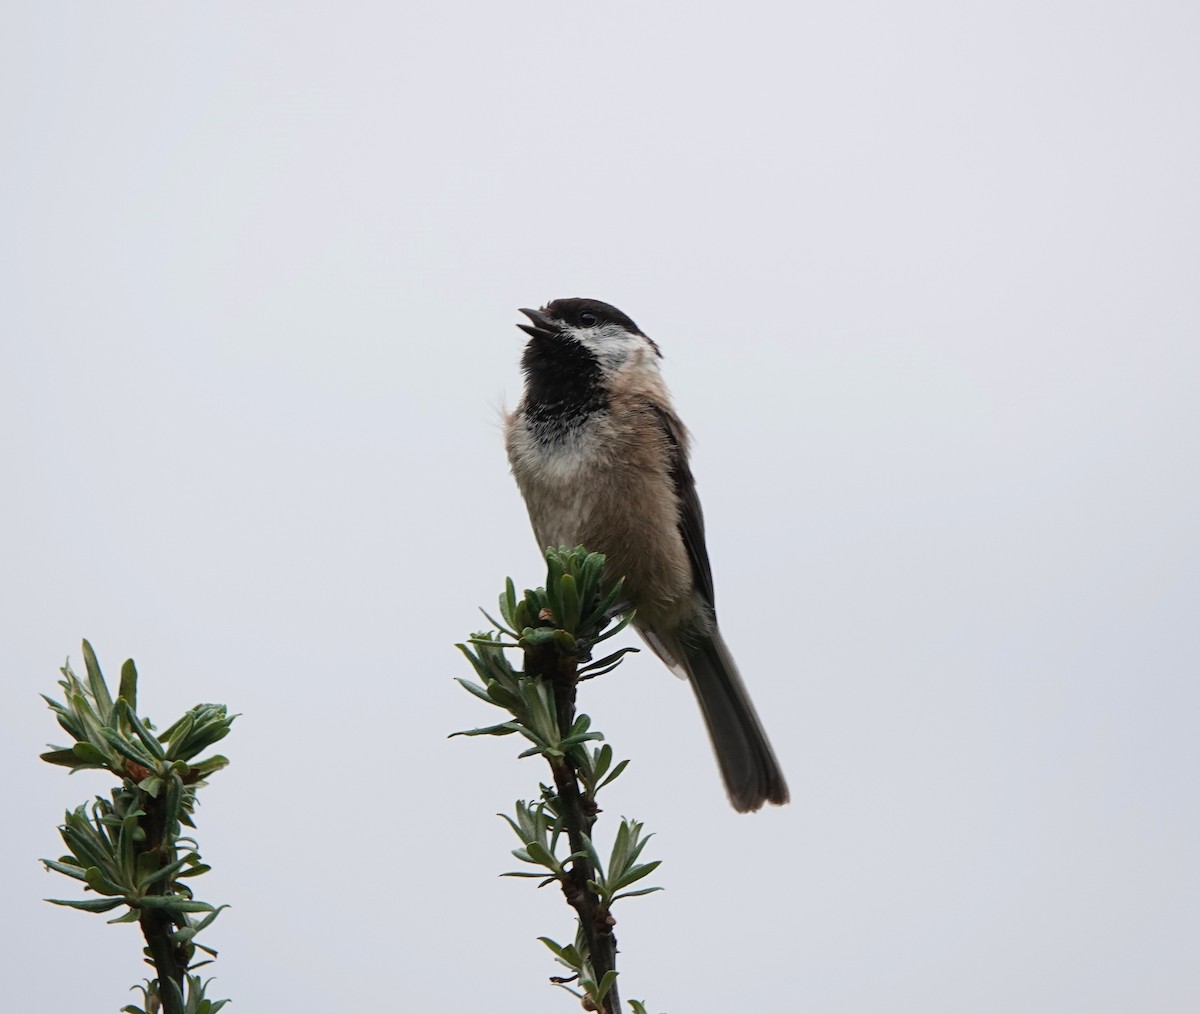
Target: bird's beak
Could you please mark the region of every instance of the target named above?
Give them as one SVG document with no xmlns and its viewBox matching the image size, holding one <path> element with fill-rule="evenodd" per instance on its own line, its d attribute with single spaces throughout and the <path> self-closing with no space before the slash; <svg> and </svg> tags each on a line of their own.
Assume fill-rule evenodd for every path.
<svg viewBox="0 0 1200 1014">
<path fill-rule="evenodd" d="M 560 330 L 546 315 L 539 310 L 522 308 L 518 311 L 530 319 L 531 324 L 518 324 L 517 326 L 532 337 L 551 337 L 558 334 Z"/>
</svg>

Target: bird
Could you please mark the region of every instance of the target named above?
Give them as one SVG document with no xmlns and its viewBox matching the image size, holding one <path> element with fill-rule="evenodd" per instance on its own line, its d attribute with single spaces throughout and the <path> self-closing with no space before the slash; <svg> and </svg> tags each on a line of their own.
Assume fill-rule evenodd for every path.
<svg viewBox="0 0 1200 1014">
<path fill-rule="evenodd" d="M 541 548 L 580 546 L 605 555 L 605 581 L 623 579 L 622 606 L 634 609 L 633 626 L 652 650 L 671 670 L 688 681 L 695 693 L 731 804 L 739 812 L 757 811 L 766 803 L 781 805 L 790 800 L 786 781 L 744 683 L 719 630 L 701 506 L 689 462 L 689 435 L 674 409 L 661 374 L 659 347 L 622 310 L 591 298 L 559 298 L 537 309 L 519 309 L 529 322 L 516 325 L 529 335 L 521 360 L 525 388 L 517 407 L 504 417 L 505 441 L 510 465 Z"/>
</svg>

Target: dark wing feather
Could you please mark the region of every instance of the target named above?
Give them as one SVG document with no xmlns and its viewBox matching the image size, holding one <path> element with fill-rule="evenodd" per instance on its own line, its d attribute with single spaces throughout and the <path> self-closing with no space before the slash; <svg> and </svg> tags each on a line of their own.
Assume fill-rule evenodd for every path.
<svg viewBox="0 0 1200 1014">
<path fill-rule="evenodd" d="M 764 803 L 783 804 L 790 798 L 785 780 L 738 670 L 714 623 L 710 628 L 675 631 L 671 650 L 685 670 L 699 703 L 731 802 L 738 811 L 758 810 Z M 687 456 L 686 432 L 672 414 L 656 406 L 654 411 L 668 444 L 668 465 L 680 504 L 679 528 L 692 566 L 695 585 L 709 607 L 713 609 L 713 581 L 706 547 L 702 514 Z M 643 632 L 653 647 L 655 643 L 654 631 Z"/>
<path fill-rule="evenodd" d="M 673 414 L 658 406 L 653 406 L 653 411 L 667 441 L 669 475 L 674 485 L 680 504 L 679 529 L 684 541 L 692 568 L 695 586 L 709 606 L 715 608 L 715 602 L 712 573 L 705 541 L 703 515 L 694 480 L 687 458 L 686 435 L 681 423 Z"/>
</svg>

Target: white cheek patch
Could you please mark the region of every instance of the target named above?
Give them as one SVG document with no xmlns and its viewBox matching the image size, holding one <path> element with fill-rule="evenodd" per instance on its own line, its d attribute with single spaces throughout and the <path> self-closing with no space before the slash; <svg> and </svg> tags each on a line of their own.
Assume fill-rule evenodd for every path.
<svg viewBox="0 0 1200 1014">
<path fill-rule="evenodd" d="M 585 329 L 581 328 L 573 330 L 573 337 L 595 357 L 606 371 L 614 370 L 622 366 L 637 354 L 650 348 L 648 341 L 640 335 L 634 334 L 615 324 L 607 324 L 599 327 Z"/>
</svg>

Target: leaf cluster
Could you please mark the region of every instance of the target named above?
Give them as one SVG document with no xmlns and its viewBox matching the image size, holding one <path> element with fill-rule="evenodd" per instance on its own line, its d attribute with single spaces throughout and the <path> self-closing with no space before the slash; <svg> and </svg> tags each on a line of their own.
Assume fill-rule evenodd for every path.
<svg viewBox="0 0 1200 1014">
<path fill-rule="evenodd" d="M 467 644 L 458 644 L 482 683 L 459 678 L 457 682 L 478 698 L 509 713 L 512 718 L 494 725 L 453 733 L 468 736 L 521 734 L 534 745 L 519 756 L 541 755 L 558 760 L 586 741 L 603 739 L 602 734 L 590 730 L 590 717 L 580 714 L 566 733 L 560 728 L 554 689 L 549 683 L 513 668 L 505 654 L 505 649 L 550 649 L 576 662 L 574 679 L 581 680 L 611 672 L 634 647 L 624 648 L 591 662 L 591 648 L 623 630 L 635 615 L 631 609 L 610 629 L 606 629 L 614 616 L 621 611 L 621 580 L 606 589 L 603 578 L 604 556 L 579 548 L 547 551 L 548 574 L 545 588 L 527 589 L 520 598 L 510 577 L 499 599 L 500 622 L 483 612 L 496 629 L 474 634 Z"/>
<path fill-rule="evenodd" d="M 616 970 L 608 970 L 597 982 L 590 962 L 583 956 L 587 954 L 587 945 L 581 928 L 572 944 L 562 945 L 547 937 L 538 938 L 555 956 L 557 961 L 573 973 L 568 977 L 555 976 L 551 981 L 581 1000 L 584 1009 L 602 1010 L 605 999 L 615 984 L 618 977 Z M 571 982 L 577 983 L 579 989 L 572 988 Z"/>
<path fill-rule="evenodd" d="M 155 735 L 153 723 L 136 716 L 138 672 L 132 658 L 122 665 L 118 696 L 114 701 L 89 641 L 82 642 L 87 678 L 86 683 L 73 672 L 68 661 L 62 669 L 63 703 L 42 694 L 61 726 L 76 742 L 70 747 L 57 746 L 40 756 L 47 763 L 69 767 L 72 772 L 89 768 L 107 769 L 119 777 L 129 777 L 138 782 L 156 778 L 143 787 L 154 796 L 168 773 L 175 772 L 187 785 L 196 786 L 229 763 L 225 757 L 216 755 L 191 765 L 193 758 L 226 736 L 236 715 L 228 715 L 224 704 L 197 704 L 160 735 Z"/>
<path fill-rule="evenodd" d="M 634 619 L 635 611 L 622 601 L 623 580 L 618 580 L 606 587 L 604 573 L 604 556 L 578 547 L 571 549 L 563 547 L 546 553 L 548 570 L 546 587 L 527 590 L 518 599 L 512 578 L 507 579 L 504 593 L 498 598 L 502 623 L 484 611 L 484 615 L 500 633 L 512 640 L 494 639 L 505 647 L 527 648 L 553 645 L 562 652 L 589 664 L 580 668 L 578 676 L 583 679 L 609 672 L 631 648 L 624 649 L 595 662 L 591 662 L 591 648 L 619 633 Z M 617 614 L 623 617 L 609 629 L 610 622 Z"/>
<path fill-rule="evenodd" d="M 227 1004 L 228 1000 L 210 1000 L 205 997 L 205 991 L 211 980 L 203 980 L 200 976 L 188 974 L 184 977 L 185 986 L 183 990 L 172 980 L 168 980 L 170 993 L 182 1014 L 214 1014 Z M 122 1008 L 123 1014 L 157 1014 L 161 1007 L 156 991 L 156 983 L 147 981 L 145 986 L 134 987 L 142 992 L 144 1006 L 128 1005 Z"/>
<path fill-rule="evenodd" d="M 639 863 L 638 858 L 652 834 L 641 838 L 643 823 L 623 817 L 607 862 L 602 861 L 589 835 L 582 835 L 583 850 L 559 856 L 559 845 L 564 829 L 564 819 L 557 809 L 557 799 L 550 788 L 543 785 L 543 798 L 536 802 L 517 801 L 515 817 L 500 814 L 523 844 L 512 852 L 513 856 L 524 863 L 541 867 L 550 874 L 522 871 L 509 872 L 502 876 L 540 878 L 539 888 L 557 880 L 565 884 L 568 873 L 565 864 L 574 858 L 587 857 L 596 876 L 588 882 L 588 887 L 596 893 L 606 909 L 622 898 L 652 893 L 663 888 L 653 886 L 630 892 L 624 889 L 656 870 L 661 862 Z"/>
</svg>

